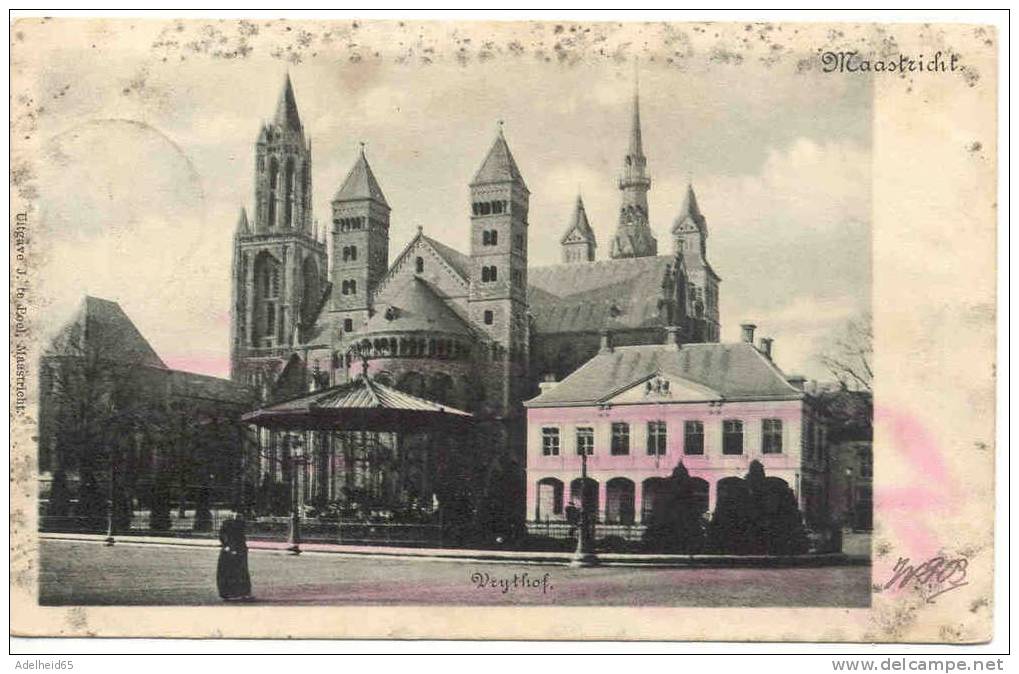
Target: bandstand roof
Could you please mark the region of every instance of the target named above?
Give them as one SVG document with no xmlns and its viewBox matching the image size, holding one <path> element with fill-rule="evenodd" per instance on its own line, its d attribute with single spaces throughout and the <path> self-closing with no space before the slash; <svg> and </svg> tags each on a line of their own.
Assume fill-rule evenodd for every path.
<svg viewBox="0 0 1019 674">
<path fill-rule="evenodd" d="M 289 430 L 378 431 L 404 432 L 410 430 L 426 430 L 429 425 L 452 425 L 466 423 L 474 416 L 465 411 L 412 395 L 382 384 L 364 375 L 350 382 L 313 392 L 306 395 L 252 411 L 242 416 L 242 421 L 264 427 Z"/>
</svg>

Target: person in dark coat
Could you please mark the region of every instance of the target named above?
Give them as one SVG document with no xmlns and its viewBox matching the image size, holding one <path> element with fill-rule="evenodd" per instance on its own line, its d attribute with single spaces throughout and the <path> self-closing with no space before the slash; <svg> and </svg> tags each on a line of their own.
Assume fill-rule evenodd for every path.
<svg viewBox="0 0 1019 674">
<path fill-rule="evenodd" d="M 222 548 L 219 557 L 217 569 L 217 583 L 219 595 L 225 600 L 240 598 L 249 598 L 251 593 L 251 584 L 248 566 L 248 551 L 246 541 L 244 520 L 238 515 L 234 518 L 225 520 L 219 529 L 219 536 Z"/>
</svg>

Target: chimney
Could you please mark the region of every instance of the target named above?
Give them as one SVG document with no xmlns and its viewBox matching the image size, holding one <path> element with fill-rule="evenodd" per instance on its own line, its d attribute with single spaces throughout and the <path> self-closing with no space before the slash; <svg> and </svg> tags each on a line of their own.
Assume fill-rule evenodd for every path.
<svg viewBox="0 0 1019 674">
<path fill-rule="evenodd" d="M 680 326 L 667 326 L 665 329 L 665 336 L 664 345 L 675 347 L 677 350 L 681 348 L 682 342 L 682 332 Z"/>
<path fill-rule="evenodd" d="M 745 343 L 753 344 L 754 338 L 754 332 L 757 326 L 752 323 L 741 323 L 742 335 L 742 341 L 747 342 Z"/>
<path fill-rule="evenodd" d="M 554 388 L 558 385 L 554 373 L 547 373 L 544 377 L 544 381 L 539 383 L 539 387 L 542 394 L 547 392 Z"/>
<path fill-rule="evenodd" d="M 804 390 L 804 386 L 806 381 L 806 377 L 799 375 L 789 375 L 786 380 L 794 387 L 800 390 Z"/>
<path fill-rule="evenodd" d="M 612 336 L 610 331 L 607 329 L 602 329 L 601 334 L 599 354 L 609 353 L 613 352 Z"/>
<path fill-rule="evenodd" d="M 770 360 L 772 359 L 772 347 L 774 339 L 762 337 L 760 340 L 760 350 L 762 354 Z"/>
</svg>

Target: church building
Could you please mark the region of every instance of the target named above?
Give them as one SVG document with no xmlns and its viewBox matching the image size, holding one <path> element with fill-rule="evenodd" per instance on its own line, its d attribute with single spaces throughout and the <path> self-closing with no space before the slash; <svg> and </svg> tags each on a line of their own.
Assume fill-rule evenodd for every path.
<svg viewBox="0 0 1019 674">
<path fill-rule="evenodd" d="M 264 403 L 282 400 L 359 377 L 363 367 L 376 380 L 420 397 L 471 412 L 478 423 L 461 450 L 471 463 L 471 499 L 475 513 L 487 512 L 494 501 L 521 520 L 525 517 L 527 429 L 523 401 L 538 395 L 541 382 L 561 380 L 598 354 L 606 334 L 616 346 L 662 344 L 667 335 L 681 343 L 719 341 L 719 278 L 707 260 L 707 222 L 689 185 L 671 228 L 671 250 L 663 255 L 653 234 L 647 198 L 652 182 L 642 141 L 639 96 L 635 91 L 622 163 L 618 223 L 604 259 L 598 259 L 596 237 L 580 196 L 568 223 L 548 223 L 530 209 L 530 190 L 500 126 L 487 152 L 479 148 L 479 167 L 466 186 L 470 200 L 450 206 L 450 220 L 463 219 L 470 232 L 469 250 L 458 251 L 421 229 L 390 256 L 390 223 L 394 213 L 362 147 L 344 180 L 333 192 L 328 228 L 318 228 L 312 215 L 312 147 L 301 121 L 293 86 L 288 75 L 273 119 L 260 129 L 255 144 L 254 204 L 241 209 L 233 241 L 232 379 L 260 390 Z M 377 500 L 429 504 L 442 498 L 439 494 L 410 494 L 396 468 L 380 468 L 378 479 L 364 475 L 364 462 L 351 457 L 351 432 L 306 439 L 317 458 L 311 462 L 305 500 L 319 502 L 340 501 L 369 484 Z M 271 479 L 284 479 L 287 438 L 262 429 L 264 475 Z M 559 236 L 562 264 L 529 266 L 529 246 L 550 244 Z M 374 434 L 375 447 L 408 446 Z"/>
</svg>

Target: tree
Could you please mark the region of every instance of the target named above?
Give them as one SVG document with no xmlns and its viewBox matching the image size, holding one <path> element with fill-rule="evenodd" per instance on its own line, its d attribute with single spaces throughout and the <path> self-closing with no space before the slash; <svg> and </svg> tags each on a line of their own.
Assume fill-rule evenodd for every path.
<svg viewBox="0 0 1019 674">
<path fill-rule="evenodd" d="M 667 480 L 664 488 L 658 498 L 648 520 L 643 538 L 646 547 L 652 550 L 662 552 L 695 554 L 703 551 L 706 543 L 706 530 L 703 515 L 704 511 L 703 502 L 696 490 L 696 485 L 681 460 Z"/>
<path fill-rule="evenodd" d="M 841 389 L 851 391 L 871 391 L 873 382 L 872 360 L 873 354 L 873 342 L 872 319 L 868 311 L 846 322 L 834 336 L 818 358 L 838 383 Z"/>
<path fill-rule="evenodd" d="M 726 494 L 720 496 L 711 525 L 710 537 L 713 549 L 718 552 L 741 554 L 801 554 L 807 551 L 808 542 L 795 494 L 782 479 L 766 477 L 763 465 L 757 460 L 751 462 L 744 480 L 727 483 Z"/>
</svg>

